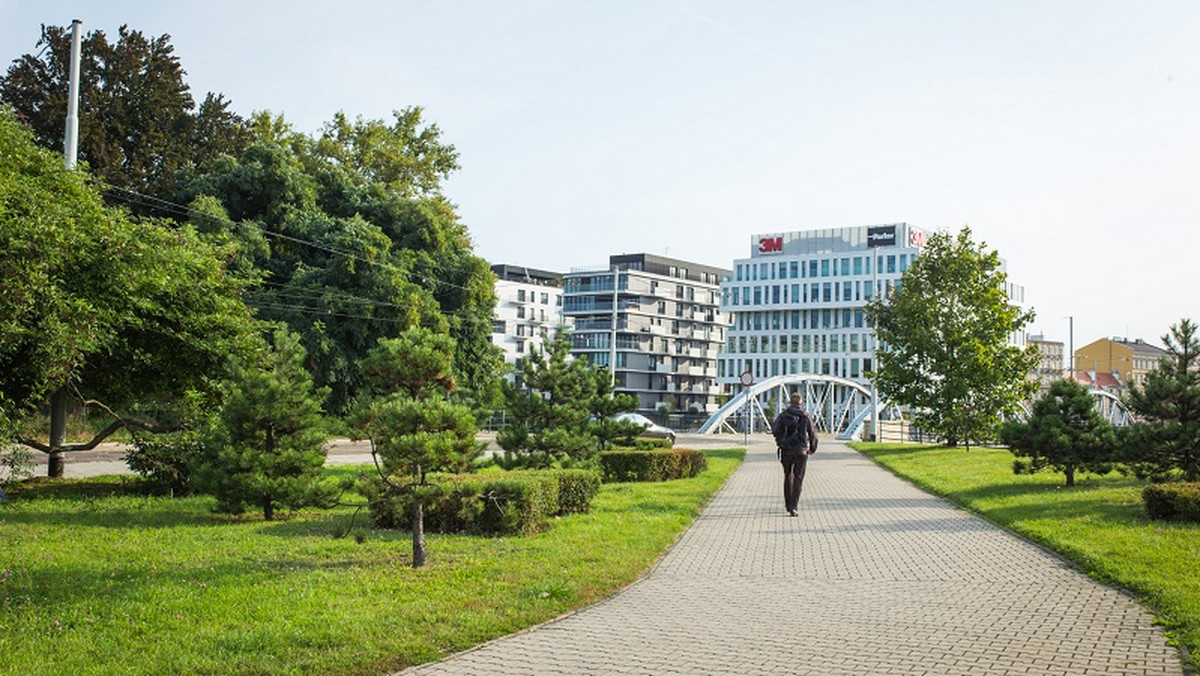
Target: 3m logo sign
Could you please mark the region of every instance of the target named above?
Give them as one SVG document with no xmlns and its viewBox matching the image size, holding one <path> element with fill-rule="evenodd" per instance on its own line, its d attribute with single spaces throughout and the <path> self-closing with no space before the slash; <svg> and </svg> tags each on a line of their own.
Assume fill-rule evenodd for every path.
<svg viewBox="0 0 1200 676">
<path fill-rule="evenodd" d="M 910 227 L 909 234 L 909 242 L 910 246 L 917 247 L 919 248 L 924 246 L 925 242 L 925 232 Z"/>
<path fill-rule="evenodd" d="M 783 238 L 781 237 L 776 237 L 760 238 L 758 248 L 758 252 L 763 253 L 779 253 L 783 251 Z"/>
</svg>

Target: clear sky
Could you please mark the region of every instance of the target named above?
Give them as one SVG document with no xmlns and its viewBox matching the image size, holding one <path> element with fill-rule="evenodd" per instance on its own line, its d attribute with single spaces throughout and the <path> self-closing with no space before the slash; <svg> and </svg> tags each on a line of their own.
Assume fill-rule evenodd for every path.
<svg viewBox="0 0 1200 676">
<path fill-rule="evenodd" d="M 74 17 L 113 36 L 122 23 L 151 35 L 170 34 L 197 100 L 209 91 L 224 93 L 241 115 L 264 109 L 284 114 L 300 131 L 315 131 L 336 112 L 382 119 L 398 108 L 419 104 L 460 152 L 462 168 L 444 187 L 473 234 L 477 252 L 488 260 L 561 271 L 604 265 L 609 254 L 649 252 L 725 267 L 748 255 L 753 234 L 907 221 L 928 230 L 972 228 L 975 237 L 999 251 L 1039 316 L 1031 329 L 1067 343 L 1071 315 L 1076 347 L 1106 335 L 1157 340 L 1180 317 L 1200 318 L 1200 103 L 1200 2 L 1193 0 L 718 1 L 714 0 L 358 1 L 0 1 L 0 63 L 33 51 L 41 23 L 68 25 Z"/>
</svg>

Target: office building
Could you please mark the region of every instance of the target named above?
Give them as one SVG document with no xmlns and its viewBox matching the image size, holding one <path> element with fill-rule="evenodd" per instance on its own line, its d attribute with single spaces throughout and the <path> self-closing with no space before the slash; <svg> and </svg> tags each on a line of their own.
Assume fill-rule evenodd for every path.
<svg viewBox="0 0 1200 676">
<path fill-rule="evenodd" d="M 925 232 L 907 223 L 836 228 L 752 236 L 750 257 L 734 261 L 733 276 L 721 287 L 721 307 L 732 319 L 729 336 L 718 364 L 718 383 L 735 384 L 745 376 L 760 381 L 773 376 L 803 374 L 835 376 L 867 384 L 866 374 L 873 369 L 874 335 L 865 318 L 864 307 L 873 298 L 888 293 L 919 254 L 925 242 Z M 1006 290 L 1012 303 L 1024 303 L 1024 288 L 1010 283 Z M 1013 344 L 1025 345 L 1024 333 L 1010 337 Z"/>
</svg>

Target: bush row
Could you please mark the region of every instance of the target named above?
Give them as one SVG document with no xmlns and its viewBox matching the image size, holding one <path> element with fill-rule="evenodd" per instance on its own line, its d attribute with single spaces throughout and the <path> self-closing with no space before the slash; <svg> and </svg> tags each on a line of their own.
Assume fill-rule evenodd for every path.
<svg viewBox="0 0 1200 676">
<path fill-rule="evenodd" d="M 526 535 L 544 529 L 552 517 L 565 514 L 587 512 L 600 487 L 600 475 L 586 470 L 548 470 L 484 475 L 439 475 L 430 477 L 430 485 L 396 495 L 389 495 L 387 486 L 377 480 L 370 481 L 360 488 L 370 501 L 373 521 L 378 526 L 388 528 L 410 528 L 413 502 L 418 494 L 423 500 L 425 530 L 430 532 L 499 535 Z"/>
<path fill-rule="evenodd" d="M 1200 483 L 1172 483 L 1152 484 L 1145 487 L 1141 493 L 1147 512 L 1152 519 L 1174 520 L 1200 522 Z"/>
<path fill-rule="evenodd" d="M 706 458 L 701 451 L 681 450 L 659 450 L 607 451 L 600 454 L 604 481 L 662 481 L 674 479 L 694 477 L 707 468 Z"/>
</svg>

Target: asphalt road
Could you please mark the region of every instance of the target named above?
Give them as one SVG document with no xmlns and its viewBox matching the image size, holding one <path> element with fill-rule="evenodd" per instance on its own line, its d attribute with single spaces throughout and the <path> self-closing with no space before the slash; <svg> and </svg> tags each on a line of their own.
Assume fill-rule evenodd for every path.
<svg viewBox="0 0 1200 676">
<path fill-rule="evenodd" d="M 64 477 L 69 478 L 82 478 L 107 475 L 132 473 L 124 461 L 127 445 L 119 443 L 102 444 L 95 450 L 69 452 L 65 454 Z M 354 441 L 342 438 L 333 440 L 328 446 L 327 465 L 363 464 L 372 462 L 369 443 L 365 441 Z M 738 435 L 713 435 L 679 434 L 676 446 L 682 448 L 704 449 L 709 448 L 725 448 L 742 445 L 742 437 Z M 46 476 L 48 459 L 46 454 L 35 451 L 35 476 Z M 487 432 L 477 435 L 477 440 L 488 443 L 486 452 L 500 452 L 500 448 L 495 442 L 495 433 Z"/>
</svg>

